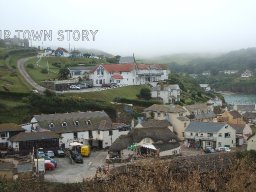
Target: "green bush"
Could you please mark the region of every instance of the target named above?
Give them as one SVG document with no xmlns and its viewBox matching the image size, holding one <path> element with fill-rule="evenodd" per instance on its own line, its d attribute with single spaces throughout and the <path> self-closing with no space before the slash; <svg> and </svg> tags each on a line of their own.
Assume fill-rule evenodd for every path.
<svg viewBox="0 0 256 192">
<path fill-rule="evenodd" d="M 48 73 L 48 69 L 47 68 L 43 68 L 42 70 L 41 68 L 41 73 L 47 74 Z"/>
<path fill-rule="evenodd" d="M 30 63 L 26 65 L 28 66 L 27 67 L 32 69 L 35 68 L 34 64 Z"/>
</svg>

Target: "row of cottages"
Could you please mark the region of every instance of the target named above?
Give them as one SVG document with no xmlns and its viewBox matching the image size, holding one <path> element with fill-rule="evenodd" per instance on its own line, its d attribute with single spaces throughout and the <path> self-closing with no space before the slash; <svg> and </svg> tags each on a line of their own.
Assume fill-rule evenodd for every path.
<svg viewBox="0 0 256 192">
<path fill-rule="evenodd" d="M 181 90 L 178 84 L 175 84 L 171 85 L 156 85 L 156 86 L 152 88 L 151 93 L 152 98 L 160 98 L 163 102 L 163 104 L 172 104 L 180 101 L 180 98 Z"/>
<path fill-rule="evenodd" d="M 172 124 L 174 133 L 177 135 L 180 140 L 184 140 L 184 133 L 185 129 L 189 123 L 190 121 L 186 116 L 186 110 L 180 106 L 176 105 L 161 105 L 155 104 L 143 110 L 146 116 L 147 119 L 151 118 L 157 120 L 166 120 Z"/>
<path fill-rule="evenodd" d="M 137 156 L 144 155 L 152 155 L 152 154 L 161 156 L 165 156 L 172 155 L 180 153 L 180 147 L 179 140 L 176 135 L 172 132 L 172 128 L 170 123 L 165 120 L 154 120 L 153 119 L 140 123 L 135 127 L 126 135 L 121 135 L 111 146 L 109 150 L 110 158 L 119 157 L 122 159 L 126 159 L 133 155 Z M 131 149 L 132 145 L 136 147 L 136 149 Z"/>
<path fill-rule="evenodd" d="M 185 131 L 185 135 L 186 143 L 189 147 L 203 148 L 204 149 L 207 147 L 211 147 L 215 148 L 220 147 L 235 147 L 236 145 L 236 130 L 229 125 L 225 123 L 204 122 L 200 122 L 192 121 L 188 126 Z"/>
<path fill-rule="evenodd" d="M 168 69 L 165 69 L 165 66 L 157 64 L 104 64 L 102 65 L 98 65 L 93 69 L 89 72 L 89 78 L 93 81 L 93 85 L 96 86 L 102 86 L 102 84 L 116 83 L 119 85 L 137 85 L 149 83 L 153 83 L 161 80 L 165 80 L 168 79 L 169 71 Z M 81 76 L 78 74 L 82 74 L 81 78 L 82 77 L 84 76 L 85 72 L 89 71 L 79 69 L 75 69 L 73 68 L 71 72 L 71 78 Z"/>
<path fill-rule="evenodd" d="M 46 131 L 52 131 L 60 136 L 59 142 L 60 146 L 64 148 L 68 148 L 70 143 L 74 141 L 78 141 L 85 144 L 89 143 L 93 147 L 105 148 L 110 146 L 121 134 L 127 134 L 129 130 L 125 129 L 121 129 L 117 124 L 113 124 L 111 118 L 103 111 L 90 111 L 86 112 L 80 112 L 62 113 L 50 114 L 34 115 L 33 119 L 30 121 L 33 126 L 33 131 L 41 132 Z"/>
</svg>

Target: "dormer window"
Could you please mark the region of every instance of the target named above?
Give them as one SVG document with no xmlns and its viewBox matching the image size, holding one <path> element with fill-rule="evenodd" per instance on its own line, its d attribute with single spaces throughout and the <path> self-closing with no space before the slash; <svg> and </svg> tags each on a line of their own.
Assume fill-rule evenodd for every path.
<svg viewBox="0 0 256 192">
<path fill-rule="evenodd" d="M 50 123 L 49 126 L 49 128 L 54 128 L 54 124 L 52 123 Z"/>
<path fill-rule="evenodd" d="M 79 121 L 76 121 L 74 122 L 75 126 L 79 126 Z"/>
<path fill-rule="evenodd" d="M 67 127 L 67 122 L 63 122 L 62 125 L 62 127 Z"/>
<path fill-rule="evenodd" d="M 87 122 L 87 125 L 91 125 L 91 121 L 89 119 Z"/>
</svg>

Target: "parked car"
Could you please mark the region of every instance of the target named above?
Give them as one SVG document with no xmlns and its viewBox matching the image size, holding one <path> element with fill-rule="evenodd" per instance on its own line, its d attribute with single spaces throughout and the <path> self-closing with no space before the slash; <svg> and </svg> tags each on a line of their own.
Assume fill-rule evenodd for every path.
<svg viewBox="0 0 256 192">
<path fill-rule="evenodd" d="M 211 147 L 206 147 L 204 151 L 206 153 L 214 153 L 216 151 Z"/>
<path fill-rule="evenodd" d="M 102 87 L 109 87 L 110 89 L 111 85 L 112 84 L 102 84 L 101 88 Z"/>
<path fill-rule="evenodd" d="M 216 150 L 219 152 L 230 152 L 232 150 L 228 147 L 218 147 Z"/>
<path fill-rule="evenodd" d="M 50 150 L 46 152 L 45 155 L 51 158 L 55 158 L 53 157 L 55 156 L 53 151 Z"/>
<path fill-rule="evenodd" d="M 50 162 L 54 164 L 55 168 L 57 167 L 57 161 L 47 156 L 42 157 L 46 160 L 50 160 Z"/>
<path fill-rule="evenodd" d="M 120 86 L 116 83 L 111 83 L 110 86 L 113 87 L 117 87 Z"/>
<path fill-rule="evenodd" d="M 54 170 L 55 169 L 55 165 L 49 160 L 45 160 L 45 170 Z"/>
<path fill-rule="evenodd" d="M 36 155 L 35 153 L 36 158 L 44 158 L 42 157 L 46 156 L 44 152 L 42 151 L 37 151 Z"/>
<path fill-rule="evenodd" d="M 59 149 L 55 152 L 55 155 L 58 157 L 65 157 L 65 152 L 63 150 Z"/>
<path fill-rule="evenodd" d="M 70 89 L 79 90 L 81 89 L 79 85 L 72 85 L 71 84 Z"/>
<path fill-rule="evenodd" d="M 79 152 L 72 151 L 71 154 L 71 158 L 77 163 L 83 163 L 83 159 L 81 155 L 82 154 L 77 153 Z"/>
</svg>

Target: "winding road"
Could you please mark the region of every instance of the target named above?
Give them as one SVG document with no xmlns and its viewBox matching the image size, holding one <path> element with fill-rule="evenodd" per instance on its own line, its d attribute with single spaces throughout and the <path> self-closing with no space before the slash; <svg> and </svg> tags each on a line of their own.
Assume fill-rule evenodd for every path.
<svg viewBox="0 0 256 192">
<path fill-rule="evenodd" d="M 33 88 L 39 92 L 41 92 L 41 93 L 45 91 L 47 89 L 41 86 L 33 80 L 27 72 L 24 65 L 25 65 L 26 62 L 32 58 L 34 57 L 29 57 L 27 58 L 23 58 L 18 60 L 17 62 L 17 66 L 20 73 L 23 77 Z"/>
</svg>

